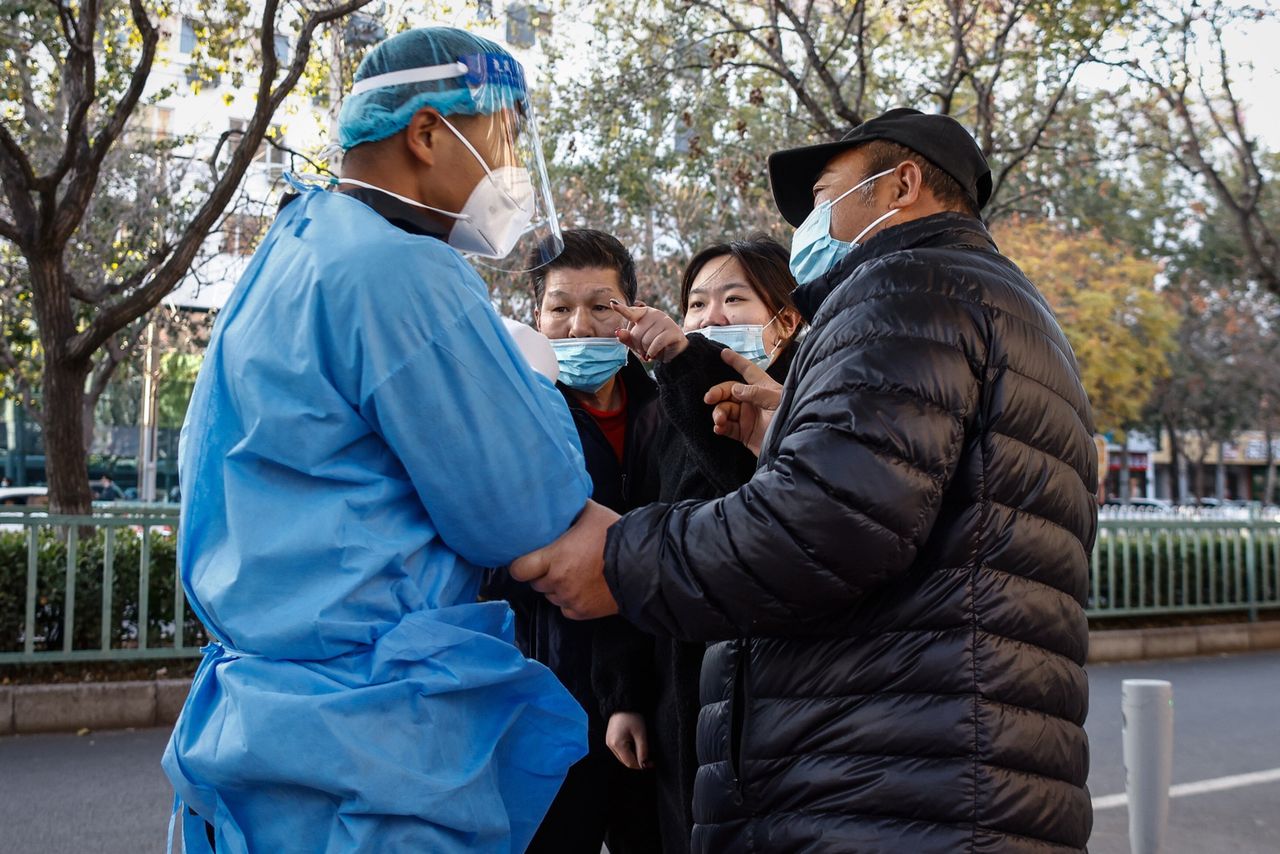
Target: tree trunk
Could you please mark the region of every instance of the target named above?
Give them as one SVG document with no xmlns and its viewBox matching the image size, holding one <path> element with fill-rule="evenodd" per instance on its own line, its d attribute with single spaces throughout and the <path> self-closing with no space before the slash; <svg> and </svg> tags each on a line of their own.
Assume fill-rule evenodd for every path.
<svg viewBox="0 0 1280 854">
<path fill-rule="evenodd" d="M 76 328 L 71 306 L 70 285 L 58 255 L 31 253 L 28 257 L 34 305 L 44 359 L 42 373 L 41 406 L 43 417 L 46 475 L 49 488 L 49 504 L 52 512 L 82 515 L 91 512 L 92 496 L 88 479 L 83 406 L 89 362 L 70 361 L 67 356 L 67 345 Z"/>
<path fill-rule="evenodd" d="M 65 365 L 47 358 L 43 374 L 43 409 L 45 416 L 46 471 L 52 512 L 79 515 L 91 513 L 92 495 L 88 478 L 87 456 L 84 440 L 84 412 L 83 403 L 87 368 Z"/>
<path fill-rule="evenodd" d="M 1225 446 L 1225 442 L 1219 441 L 1217 444 L 1217 461 L 1215 469 L 1215 496 L 1221 501 L 1226 499 L 1226 474 L 1225 461 L 1223 457 Z"/>
<path fill-rule="evenodd" d="M 1127 433 L 1122 446 L 1121 455 L 1119 481 L 1119 497 L 1121 505 L 1129 505 L 1131 501 L 1131 477 L 1130 470 L 1131 463 L 1128 437 Z"/>
<path fill-rule="evenodd" d="M 1264 437 L 1266 448 L 1266 473 L 1262 500 L 1264 504 L 1271 505 L 1274 501 L 1274 493 L 1276 482 L 1276 461 L 1274 451 L 1274 431 L 1270 419 L 1265 422 Z"/>
<path fill-rule="evenodd" d="M 1205 486 L 1205 475 L 1209 444 L 1204 436 L 1200 434 L 1198 443 L 1196 465 L 1194 476 L 1194 487 L 1195 497 L 1198 503 L 1199 499 L 1206 497 Z"/>
<path fill-rule="evenodd" d="M 1169 434 L 1171 474 L 1170 483 L 1171 499 L 1174 504 L 1183 504 L 1186 499 L 1186 482 L 1185 457 L 1182 453 L 1174 426 L 1170 422 L 1166 422 L 1166 429 Z"/>
</svg>

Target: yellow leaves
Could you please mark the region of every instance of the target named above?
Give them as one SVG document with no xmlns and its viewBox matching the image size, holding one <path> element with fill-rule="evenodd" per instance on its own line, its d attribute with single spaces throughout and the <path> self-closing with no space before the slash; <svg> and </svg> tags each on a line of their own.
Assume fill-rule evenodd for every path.
<svg viewBox="0 0 1280 854">
<path fill-rule="evenodd" d="M 1121 431 L 1137 422 L 1157 380 L 1166 375 L 1177 322 L 1175 313 L 1153 286 L 1159 265 L 1108 239 L 1097 231 L 1073 232 L 1044 220 L 1015 220 L 996 229 L 996 238 L 1004 253 L 1019 265 L 1049 302 L 1075 353 L 1099 429 Z"/>
<path fill-rule="evenodd" d="M 222 101 L 225 106 L 229 107 L 233 104 L 235 99 L 233 94 L 229 93 L 225 93 L 222 97 Z"/>
</svg>

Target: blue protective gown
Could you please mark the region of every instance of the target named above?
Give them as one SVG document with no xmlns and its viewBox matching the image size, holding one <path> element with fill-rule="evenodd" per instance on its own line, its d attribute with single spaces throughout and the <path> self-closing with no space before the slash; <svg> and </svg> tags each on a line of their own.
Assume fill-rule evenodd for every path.
<svg viewBox="0 0 1280 854">
<path fill-rule="evenodd" d="M 183 489 L 180 564 L 186 595 L 213 636 L 162 762 L 181 800 L 215 827 L 218 852 L 524 851 L 568 769 L 586 750 L 584 713 L 547 669 L 522 657 L 512 643 L 512 615 L 505 603 L 476 603 L 483 567 L 499 566 L 552 541 L 568 528 L 591 492 L 575 430 L 561 394 L 527 366 L 491 306 L 482 281 L 456 251 L 437 239 L 402 232 L 355 198 L 311 189 L 283 209 L 219 318 L 183 427 L 180 462 Z M 207 848 L 204 823 L 187 818 L 188 850 Z"/>
</svg>

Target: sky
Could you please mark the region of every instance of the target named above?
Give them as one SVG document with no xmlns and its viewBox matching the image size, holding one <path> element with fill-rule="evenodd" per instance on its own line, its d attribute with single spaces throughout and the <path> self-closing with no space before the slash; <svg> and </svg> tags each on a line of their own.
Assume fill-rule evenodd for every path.
<svg viewBox="0 0 1280 854">
<path fill-rule="evenodd" d="M 1280 105 L 1277 98 L 1280 87 L 1280 22 L 1274 20 L 1250 27 L 1246 32 L 1232 33 L 1226 44 L 1231 55 L 1240 57 L 1241 66 L 1236 70 L 1240 78 L 1239 95 L 1247 102 L 1248 129 L 1271 149 L 1280 149 Z"/>
</svg>

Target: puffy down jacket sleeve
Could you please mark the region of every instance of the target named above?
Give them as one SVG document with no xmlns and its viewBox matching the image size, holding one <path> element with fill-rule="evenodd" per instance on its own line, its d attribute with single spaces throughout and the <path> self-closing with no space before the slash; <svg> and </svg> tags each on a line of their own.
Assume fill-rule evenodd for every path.
<svg viewBox="0 0 1280 854">
<path fill-rule="evenodd" d="M 688 640 L 711 640 L 796 631 L 800 623 L 823 620 L 857 605 L 869 592 L 910 568 L 929 534 L 957 465 L 979 399 L 988 325 L 982 307 L 959 296 L 890 284 L 834 317 L 833 326 L 798 354 L 800 383 L 787 389 L 757 474 L 738 490 L 716 501 L 653 505 L 631 512 L 609 531 L 604 572 L 624 615 L 642 628 Z M 920 271 L 887 270 L 880 282 L 919 282 Z"/>
</svg>

